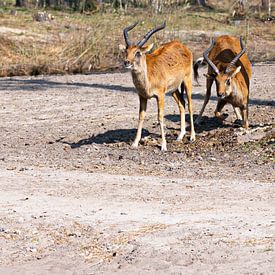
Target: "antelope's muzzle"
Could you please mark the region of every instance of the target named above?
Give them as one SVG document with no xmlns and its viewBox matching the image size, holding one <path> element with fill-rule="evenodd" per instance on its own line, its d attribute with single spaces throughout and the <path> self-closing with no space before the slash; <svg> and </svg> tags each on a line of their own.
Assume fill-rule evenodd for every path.
<svg viewBox="0 0 275 275">
<path fill-rule="evenodd" d="M 131 61 L 125 60 L 124 62 L 124 66 L 126 69 L 130 69 L 132 66 L 130 62 Z"/>
<path fill-rule="evenodd" d="M 226 93 L 227 92 L 220 93 L 222 92 L 218 92 L 217 94 L 218 98 L 223 99 L 227 96 Z"/>
</svg>

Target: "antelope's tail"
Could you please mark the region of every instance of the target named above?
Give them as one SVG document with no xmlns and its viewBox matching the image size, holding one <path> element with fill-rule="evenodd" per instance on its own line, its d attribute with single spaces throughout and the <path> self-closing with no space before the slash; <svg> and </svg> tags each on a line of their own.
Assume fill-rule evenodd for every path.
<svg viewBox="0 0 275 275">
<path fill-rule="evenodd" d="M 207 64 L 203 57 L 202 57 L 200 58 L 199 58 L 195 61 L 193 65 L 194 77 L 195 81 L 199 84 L 198 80 L 199 76 L 199 73 L 198 72 L 199 68 L 206 66 Z"/>
</svg>

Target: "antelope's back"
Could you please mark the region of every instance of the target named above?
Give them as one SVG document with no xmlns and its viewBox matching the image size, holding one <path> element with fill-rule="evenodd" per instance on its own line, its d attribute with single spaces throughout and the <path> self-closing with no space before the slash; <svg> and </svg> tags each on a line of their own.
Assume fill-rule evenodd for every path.
<svg viewBox="0 0 275 275">
<path fill-rule="evenodd" d="M 192 64 L 193 60 L 192 53 L 188 48 L 179 41 L 175 40 L 164 44 L 157 49 L 152 53 L 147 55 L 147 66 L 149 74 L 155 75 L 159 73 L 165 76 L 169 75 L 186 74 L 192 73 Z"/>
<path fill-rule="evenodd" d="M 241 50 L 240 41 L 238 38 L 227 35 L 223 35 L 223 36 L 218 37 L 215 42 L 214 48 L 210 51 L 209 55 L 209 59 L 213 61 L 214 64 L 218 67 L 220 71 L 225 71 L 225 70 L 228 65 Z M 246 53 L 244 53 L 241 57 L 236 63 L 235 65 L 236 67 L 241 66 L 241 73 L 245 81 L 248 88 L 249 88 L 249 85 L 252 73 L 252 67 L 251 62 L 250 62 Z"/>
</svg>

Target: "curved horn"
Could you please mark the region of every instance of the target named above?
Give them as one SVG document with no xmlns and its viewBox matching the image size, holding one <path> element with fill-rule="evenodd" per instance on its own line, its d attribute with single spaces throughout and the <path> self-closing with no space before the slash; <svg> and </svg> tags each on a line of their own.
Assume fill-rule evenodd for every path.
<svg viewBox="0 0 275 275">
<path fill-rule="evenodd" d="M 126 45 L 129 46 L 132 44 L 129 39 L 128 35 L 128 31 L 132 30 L 139 22 L 137 20 L 137 22 L 127 27 L 123 30 L 123 33 Z"/>
<path fill-rule="evenodd" d="M 147 33 L 141 41 L 137 43 L 138 48 L 139 47 L 142 47 L 154 33 L 163 29 L 166 27 L 166 20 L 162 25 L 154 28 Z"/>
<path fill-rule="evenodd" d="M 227 73 L 228 74 L 231 70 L 232 68 L 239 59 L 245 52 L 246 50 L 243 43 L 242 38 L 240 38 L 240 43 L 241 49 L 240 53 L 235 56 L 235 57 L 230 63 L 226 69 L 225 73 Z"/>
<path fill-rule="evenodd" d="M 218 76 L 220 74 L 219 70 L 214 63 L 210 60 L 208 56 L 209 52 L 213 49 L 214 45 L 215 42 L 213 38 L 211 40 L 211 45 L 203 54 L 203 56 L 205 60 Z"/>
</svg>

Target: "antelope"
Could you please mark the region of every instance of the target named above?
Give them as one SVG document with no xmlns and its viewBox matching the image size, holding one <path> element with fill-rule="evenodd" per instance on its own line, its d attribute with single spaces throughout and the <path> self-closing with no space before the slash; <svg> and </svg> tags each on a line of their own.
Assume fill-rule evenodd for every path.
<svg viewBox="0 0 275 275">
<path fill-rule="evenodd" d="M 211 86 L 215 80 L 218 99 L 218 101 L 215 112 L 216 118 L 221 118 L 221 111 L 225 104 L 230 103 L 233 107 L 237 117 L 237 119 L 242 120 L 242 126 L 247 129 L 249 125 L 248 120 L 249 89 L 252 71 L 252 66 L 245 52 L 246 50 L 240 37 L 240 41 L 232 36 L 224 35 L 217 38 L 216 41 L 212 38 L 210 47 L 203 53 L 203 59 L 198 59 L 194 66 L 194 74 L 196 81 L 198 77 L 198 69 L 205 61 L 208 65 L 208 73 L 205 75 L 207 79 L 206 84 L 207 88 L 203 106 L 195 123 L 199 124 L 200 121 L 205 108 L 209 100 L 211 93 Z M 240 116 L 239 109 L 242 111 Z"/>
<path fill-rule="evenodd" d="M 158 111 L 158 119 L 160 126 L 162 140 L 161 147 L 161 151 L 167 151 L 167 146 L 164 128 L 164 101 L 166 92 L 172 92 L 172 95 L 178 105 L 180 116 L 180 132 L 177 138 L 178 141 L 181 141 L 186 133 L 185 126 L 185 101 L 183 97 L 184 89 L 186 92 L 190 116 L 191 132 L 190 140 L 195 142 L 195 133 L 193 121 L 192 103 L 191 99 L 192 91 L 192 59 L 193 59 L 191 51 L 179 41 L 172 41 L 164 44 L 150 53 L 155 44 L 144 45 L 153 34 L 165 28 L 166 24 L 165 22 L 160 26 L 154 28 L 147 33 L 142 40 L 137 43 L 131 43 L 128 36 L 128 32 L 134 28 L 139 23 L 137 22 L 123 30 L 126 46 L 120 46 L 121 50 L 124 50 L 125 55 L 124 64 L 125 68 L 130 69 L 134 85 L 138 94 L 140 106 L 139 109 L 139 121 L 135 139 L 132 145 L 133 148 L 137 148 L 140 140 L 144 120 L 147 106 L 147 100 L 155 97 L 157 101 Z"/>
</svg>

